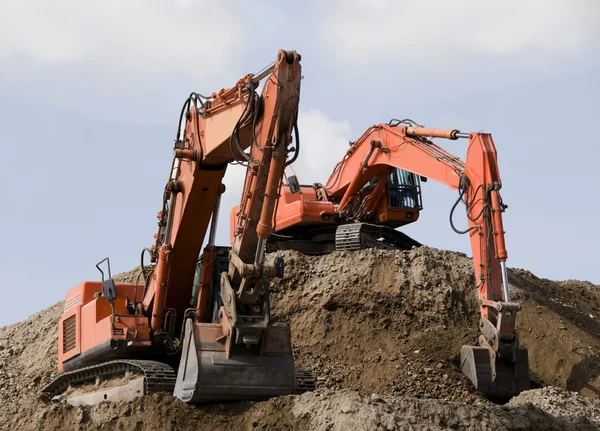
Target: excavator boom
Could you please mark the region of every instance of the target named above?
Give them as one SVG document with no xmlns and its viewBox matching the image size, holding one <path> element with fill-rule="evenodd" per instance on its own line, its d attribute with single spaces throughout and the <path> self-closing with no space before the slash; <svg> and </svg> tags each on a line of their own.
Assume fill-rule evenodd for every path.
<svg viewBox="0 0 600 431">
<path fill-rule="evenodd" d="M 296 392 L 296 374 L 291 346 L 291 334 L 289 326 L 273 326 L 270 321 L 270 308 L 267 281 L 275 275 L 282 276 L 282 261 L 273 266 L 264 264 L 265 241 L 271 233 L 271 226 L 278 190 L 282 182 L 292 130 L 297 117 L 300 87 L 300 56 L 294 52 L 281 52 L 272 72 L 266 81 L 260 99 L 250 85 L 247 108 L 237 127 L 243 132 L 245 123 L 250 128 L 245 139 L 253 145 L 242 145 L 238 150 L 239 155 L 248 167 L 236 227 L 236 235 L 229 258 L 229 271 L 220 275 L 220 294 L 221 304 L 218 313 L 218 323 L 204 323 L 204 299 L 213 269 L 215 248 L 212 239 L 205 251 L 201 278 L 204 284 L 201 288 L 196 310 L 185 323 L 182 353 L 174 395 L 189 403 L 217 399 L 260 399 Z M 249 155 L 240 151 L 250 146 Z"/>
</svg>

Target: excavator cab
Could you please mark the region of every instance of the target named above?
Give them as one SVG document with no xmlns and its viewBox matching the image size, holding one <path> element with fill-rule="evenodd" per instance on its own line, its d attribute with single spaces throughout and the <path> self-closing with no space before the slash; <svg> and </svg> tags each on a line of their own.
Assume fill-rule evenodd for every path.
<svg viewBox="0 0 600 431">
<path fill-rule="evenodd" d="M 402 169 L 393 168 L 387 183 L 388 206 L 391 208 L 400 208 L 422 210 L 422 199 L 420 181 L 419 177 L 412 173 Z"/>
<path fill-rule="evenodd" d="M 423 207 L 421 190 L 420 177 L 411 172 L 397 168 L 389 168 L 375 176 L 361 188 L 361 193 L 364 197 L 368 197 L 378 203 L 371 210 L 366 212 L 366 217 L 358 217 L 360 221 L 386 226 L 392 228 L 397 228 L 416 221 Z"/>
</svg>

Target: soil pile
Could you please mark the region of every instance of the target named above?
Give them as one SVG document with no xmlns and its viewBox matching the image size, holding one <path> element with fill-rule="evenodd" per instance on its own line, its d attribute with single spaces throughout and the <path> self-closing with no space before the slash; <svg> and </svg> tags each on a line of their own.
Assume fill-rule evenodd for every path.
<svg viewBox="0 0 600 431">
<path fill-rule="evenodd" d="M 57 360 L 57 323 L 64 304 L 60 302 L 31 316 L 29 319 L 0 329 L 0 430 L 3 422 L 7 425 L 11 419 L 23 415 L 23 406 L 29 406 L 36 402 L 39 390 L 56 376 Z"/>
<path fill-rule="evenodd" d="M 542 386 L 557 386 L 595 398 L 600 397 L 600 287 L 587 282 L 574 280 L 559 282 L 539 278 L 528 271 L 517 269 L 508 272 L 514 299 L 521 302 L 522 310 L 519 314 L 517 322 L 522 343 L 529 348 L 530 368 L 536 381 Z"/>
<path fill-rule="evenodd" d="M 290 252 L 279 253 L 286 261 L 285 278 L 271 287 L 274 320 L 291 321 L 293 341 L 299 366 L 311 369 L 318 377 L 322 387 L 347 388 L 382 393 L 393 393 L 411 396 L 459 400 L 473 396 L 470 383 L 459 371 L 454 362 L 462 345 L 476 340 L 478 319 L 475 286 L 471 262 L 464 255 L 427 248 L 421 248 L 408 252 L 376 250 L 372 249 L 353 252 L 340 252 L 318 257 L 305 256 Z"/>
<path fill-rule="evenodd" d="M 597 400 L 584 397 L 578 394 L 553 387 L 547 387 L 542 389 L 526 391 L 513 398 L 509 403 L 511 406 L 528 405 L 532 405 L 556 417 L 561 418 L 573 423 L 584 423 L 587 421 L 595 426 L 600 426 L 600 404 Z"/>
<path fill-rule="evenodd" d="M 56 325 L 63 306 L 60 302 L 23 322 L 0 329 L 0 429 L 279 429 L 558 429 L 600 429 L 600 401 L 593 399 L 600 395 L 600 286 L 578 281 L 556 282 L 540 279 L 525 270 L 510 270 L 511 294 L 524 305 L 517 320 L 522 343 L 529 348 L 531 373 L 537 385 L 561 387 L 581 394 L 548 387 L 525 392 L 504 406 L 494 405 L 473 392 L 467 379 L 458 371 L 456 360 L 461 346 L 476 341 L 478 310 L 471 260 L 461 254 L 424 247 L 406 252 L 373 250 L 334 253 L 316 258 L 292 252 L 278 252 L 286 260 L 285 277 L 271 283 L 273 320 L 291 322 L 295 355 L 299 366 L 314 371 L 320 390 L 299 396 L 282 397 L 259 403 L 232 403 L 190 407 L 168 395 L 156 394 L 128 403 L 80 407 L 44 404 L 35 397 L 56 372 Z M 136 281 L 137 269 L 116 278 L 121 281 Z"/>
<path fill-rule="evenodd" d="M 14 429 L 89 430 L 183 430 L 191 429 L 210 430 L 238 429 L 243 430 L 404 430 L 437 430 L 442 429 L 489 430 L 538 429 L 562 431 L 567 430 L 596 430 L 600 423 L 589 419 L 580 409 L 571 415 L 571 405 L 598 410 L 600 406 L 596 400 L 583 401 L 581 396 L 568 394 L 560 390 L 555 390 L 554 399 L 565 404 L 564 409 L 558 410 L 534 394 L 522 405 L 499 406 L 491 404 L 468 405 L 463 403 L 432 399 L 420 399 L 396 396 L 365 395 L 353 390 L 321 389 L 315 392 L 296 396 L 286 396 L 259 403 L 246 402 L 192 407 L 172 397 L 156 394 L 127 403 L 105 403 L 91 407 L 75 407 L 59 404 L 43 406 L 32 412 L 26 422 L 23 418 Z"/>
</svg>

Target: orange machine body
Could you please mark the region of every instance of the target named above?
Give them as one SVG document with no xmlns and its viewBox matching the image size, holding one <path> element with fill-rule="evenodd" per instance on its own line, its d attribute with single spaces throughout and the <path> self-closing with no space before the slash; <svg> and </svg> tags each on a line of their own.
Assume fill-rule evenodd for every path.
<svg viewBox="0 0 600 431">
<path fill-rule="evenodd" d="M 277 231 L 282 231 L 292 226 L 334 223 L 338 218 L 339 199 L 328 197 L 328 200 L 319 200 L 317 194 L 318 188 L 310 186 L 301 186 L 301 193 L 291 193 L 288 188 L 282 188 L 278 204 L 278 209 L 275 222 Z M 400 227 L 418 220 L 420 208 L 407 208 L 395 207 L 390 204 L 388 195 L 382 194 L 376 199 L 373 214 L 367 219 L 371 222 L 392 227 Z"/>
<path fill-rule="evenodd" d="M 142 301 L 143 286 L 136 287 L 132 284 L 115 284 L 117 296 L 114 302 L 114 318 L 110 303 L 102 296 L 98 296 L 102 289 L 102 283 L 86 281 L 71 289 L 66 296 L 64 310 L 59 322 L 58 341 L 58 368 L 59 372 L 77 368 L 84 358 L 93 355 L 101 355 L 105 358 L 106 352 L 110 353 L 116 345 L 124 343 L 129 346 L 143 348 L 151 344 L 147 317 L 132 315 L 128 309 L 127 304 L 134 301 Z"/>
<path fill-rule="evenodd" d="M 229 162 L 246 163 L 246 183 L 242 200 L 244 210 L 237 223 L 238 231 L 232 250 L 250 265 L 258 247 L 256 239 L 265 241 L 271 232 L 271 221 L 292 138 L 291 134 L 297 117 L 301 76 L 300 55 L 294 51 L 280 51 L 275 62 L 259 73 L 246 75 L 231 88 L 223 89 L 207 98 L 192 92 L 181 111 L 173 152 L 174 156 L 164 192 L 162 209 L 158 214 L 158 231 L 155 236 L 155 244 L 148 251 L 154 266 L 140 277 L 140 284 L 114 284 L 114 293 L 110 277 L 103 282 L 85 282 L 67 292 L 64 311 L 59 322 L 58 370 L 62 373 L 116 359 L 150 359 L 170 364 L 189 355 L 199 362 L 206 356 L 216 357 L 214 365 L 204 364 L 203 372 L 195 379 L 182 385 L 182 391 L 187 393 L 191 383 L 202 393 L 191 398 L 195 401 L 208 397 L 259 397 L 289 393 L 295 386 L 294 362 L 290 352 L 275 352 L 268 340 L 279 333 L 269 322 L 269 316 L 262 302 L 260 334 L 256 327 L 242 328 L 245 321 L 236 322 L 218 308 L 218 292 L 211 296 L 210 283 L 215 251 L 214 244 L 205 250 L 197 302 L 193 299 L 194 280 L 199 254 L 211 219 L 218 211 L 219 199 L 224 190 L 222 181 Z M 236 273 L 231 283 L 237 295 L 226 304 L 234 317 L 239 303 L 251 295 L 244 295 L 245 290 L 256 291 L 248 280 L 262 283 L 270 273 L 261 260 L 252 273 Z M 213 343 L 206 346 L 198 340 L 189 341 L 190 349 L 183 356 L 185 328 L 187 324 L 216 343 L 235 347 L 227 348 L 227 358 L 221 358 L 221 348 L 212 353 Z M 263 366 L 264 359 L 255 352 L 266 352 L 276 353 L 275 358 Z M 281 381 L 267 382 L 268 373 L 280 369 Z M 240 358 L 239 364 L 228 362 L 231 352 Z M 226 376 L 218 370 L 224 363 L 228 366 Z M 254 361 L 252 368 L 243 366 L 244 361 Z M 256 92 L 260 81 L 264 80 L 261 93 Z M 246 379 L 235 378 L 243 370 Z M 218 313 L 209 313 L 210 306 L 216 309 Z M 245 349 L 249 342 L 255 350 Z M 291 344 L 291 340 L 283 340 L 284 345 Z M 261 307 L 252 302 L 253 310 Z M 191 330 L 185 335 L 190 340 Z M 220 333 L 214 337 L 216 327 Z"/>
<path fill-rule="evenodd" d="M 288 186 L 284 185 L 281 189 L 274 221 L 274 233 L 284 234 L 289 231 L 297 231 L 307 229 L 316 229 L 329 226 L 333 227 L 339 225 L 340 221 L 339 207 L 340 199 L 329 195 L 321 185 L 308 186 L 304 185 L 300 186 L 299 192 L 292 193 Z M 366 192 L 371 196 L 372 209 L 369 216 L 364 221 L 396 228 L 418 221 L 421 209 L 420 200 L 413 206 L 399 206 L 389 201 L 390 197 L 383 189 Z M 230 239 L 233 239 L 235 224 L 239 210 L 239 206 L 235 206 L 230 213 Z"/>
</svg>

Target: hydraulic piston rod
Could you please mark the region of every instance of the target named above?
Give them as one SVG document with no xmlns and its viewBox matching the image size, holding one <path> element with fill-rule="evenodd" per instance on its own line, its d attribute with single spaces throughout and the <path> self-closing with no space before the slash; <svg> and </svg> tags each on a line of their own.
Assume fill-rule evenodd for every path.
<svg viewBox="0 0 600 431">
<path fill-rule="evenodd" d="M 501 260 L 500 264 L 501 264 L 502 275 L 503 289 L 505 303 L 510 301 L 510 299 L 507 271 L 506 266 L 506 262 Z"/>
<path fill-rule="evenodd" d="M 406 134 L 412 136 L 418 136 L 434 138 L 443 138 L 448 139 L 455 140 L 459 138 L 468 138 L 470 135 L 462 133 L 458 130 L 454 129 L 440 129 L 436 128 L 414 127 L 407 127 Z"/>
</svg>

